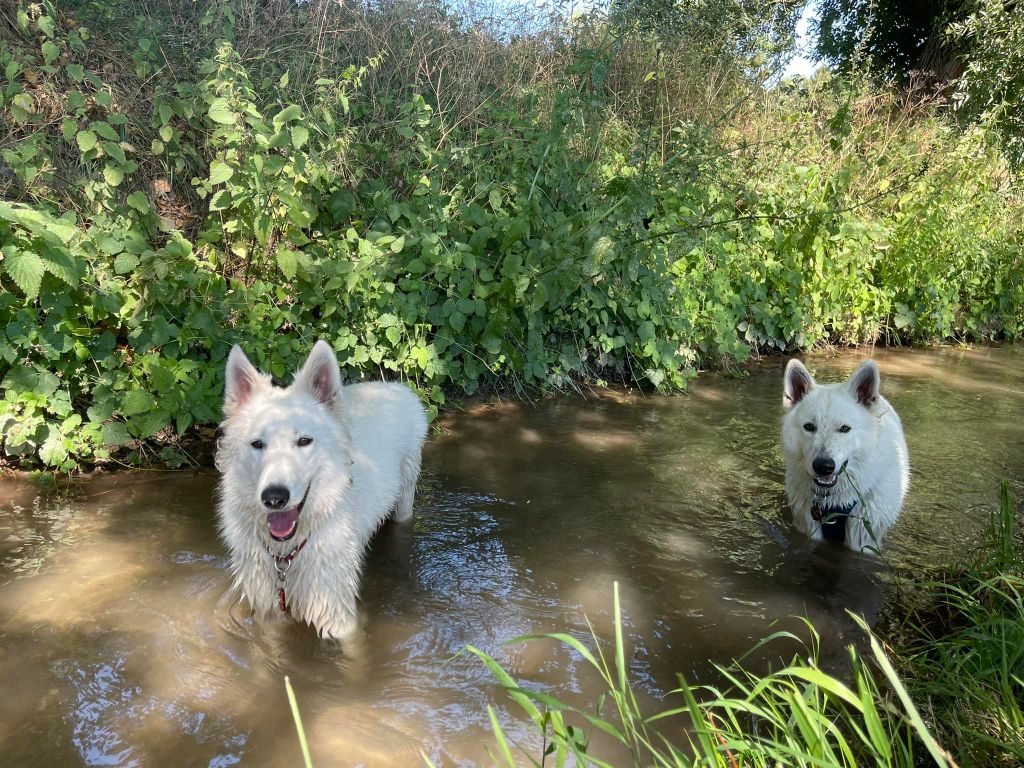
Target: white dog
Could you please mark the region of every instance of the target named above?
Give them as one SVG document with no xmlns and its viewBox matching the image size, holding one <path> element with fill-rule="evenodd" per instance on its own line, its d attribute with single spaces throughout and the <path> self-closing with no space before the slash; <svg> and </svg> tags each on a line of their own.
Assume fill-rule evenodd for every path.
<svg viewBox="0 0 1024 768">
<path fill-rule="evenodd" d="M 879 394 L 880 378 L 877 366 L 870 360 L 863 361 L 847 382 L 818 386 L 803 364 L 793 358 L 787 365 L 784 378 L 784 415 L 781 441 L 786 463 L 786 489 L 796 527 L 814 539 L 842 542 L 853 550 L 879 549 L 884 536 L 899 515 L 909 482 L 908 453 L 901 422 L 893 407 Z"/>
<path fill-rule="evenodd" d="M 222 474 L 218 512 L 221 534 L 230 551 L 235 586 L 242 591 L 259 619 L 273 621 L 291 617 L 311 624 L 323 637 L 342 638 L 356 627 L 356 601 L 364 552 L 372 535 L 393 510 L 398 521 L 410 519 L 427 423 L 421 403 L 406 386 L 395 383 L 363 383 L 342 387 L 337 359 L 328 343 L 319 340 L 288 388 L 276 387 L 252 365 L 238 346 L 233 347 L 227 363 L 223 431 L 216 462 Z"/>
</svg>

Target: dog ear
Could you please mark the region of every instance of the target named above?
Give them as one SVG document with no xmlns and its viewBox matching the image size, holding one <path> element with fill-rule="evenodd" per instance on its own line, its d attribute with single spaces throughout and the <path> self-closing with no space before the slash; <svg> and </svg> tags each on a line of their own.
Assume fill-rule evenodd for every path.
<svg viewBox="0 0 1024 768">
<path fill-rule="evenodd" d="M 783 404 L 786 409 L 792 408 L 810 392 L 815 386 L 813 377 L 804 365 L 798 359 L 793 358 L 787 364 L 784 376 L 784 393 Z"/>
<path fill-rule="evenodd" d="M 229 355 L 226 368 L 225 381 L 225 397 L 224 408 L 225 414 L 229 415 L 234 412 L 248 400 L 256 389 L 263 385 L 263 377 L 247 358 L 240 346 L 234 344 Z"/>
<path fill-rule="evenodd" d="M 860 364 L 848 381 L 848 387 L 851 394 L 860 404 L 869 409 L 873 407 L 878 401 L 880 389 L 880 376 L 878 368 L 874 361 L 867 359 Z"/>
<path fill-rule="evenodd" d="M 318 340 L 314 346 L 309 356 L 295 377 L 295 382 L 308 390 L 319 402 L 329 405 L 335 403 L 342 387 L 340 371 L 335 353 L 331 346 L 325 340 Z"/>
</svg>

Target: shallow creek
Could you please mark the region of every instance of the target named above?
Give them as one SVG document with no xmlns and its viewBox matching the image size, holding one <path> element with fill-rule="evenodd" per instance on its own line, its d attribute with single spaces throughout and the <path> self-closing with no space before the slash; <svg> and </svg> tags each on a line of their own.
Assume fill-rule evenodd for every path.
<svg viewBox="0 0 1024 768">
<path fill-rule="evenodd" d="M 775 627 L 797 628 L 796 615 L 811 617 L 821 634 L 824 656 L 839 665 L 845 645 L 859 636 L 846 608 L 875 620 L 890 598 L 891 574 L 955 560 L 979 539 L 1004 477 L 1024 494 L 1024 348 L 878 351 L 883 391 L 904 420 L 913 478 L 903 517 L 889 535 L 884 559 L 807 544 L 788 522 L 779 445 L 782 360 L 770 360 L 739 379 L 706 374 L 678 397 L 645 397 L 635 394 L 500 404 L 446 417 L 427 445 L 415 519 L 410 525 L 387 524 L 373 542 L 362 582 L 362 632 L 343 649 L 324 644 L 302 626 L 269 633 L 254 625 L 230 592 L 225 550 L 216 534 L 213 472 L 116 472 L 51 491 L 13 478 L 0 481 L 0 749 L 5 765 L 208 766 L 301 764 L 282 680 L 288 674 L 295 687 L 316 765 L 416 765 L 421 752 L 446 765 L 489 763 L 488 703 L 527 747 L 536 743 L 481 663 L 461 649 L 472 643 L 496 656 L 516 678 L 581 705 L 597 699 L 596 679 L 579 657 L 548 641 L 508 647 L 503 641 L 528 633 L 563 631 L 589 641 L 588 617 L 604 642 L 611 634 L 612 583 L 620 583 L 633 679 L 647 707 L 663 707 L 680 671 L 692 682 L 716 682 L 715 664 L 727 664 Z M 819 381 L 845 379 L 862 355 L 845 354 L 809 359 Z M 749 659 L 755 668 L 796 649 L 777 642 Z"/>
</svg>

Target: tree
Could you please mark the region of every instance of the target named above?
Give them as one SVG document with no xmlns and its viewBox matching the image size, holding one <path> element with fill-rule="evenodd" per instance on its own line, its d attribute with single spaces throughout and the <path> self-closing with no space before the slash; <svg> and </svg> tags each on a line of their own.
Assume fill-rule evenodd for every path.
<svg viewBox="0 0 1024 768">
<path fill-rule="evenodd" d="M 949 24 L 964 18 L 971 4 L 968 0 L 820 0 L 816 25 L 816 52 L 835 69 L 841 71 L 863 68 L 880 77 L 903 84 L 907 82 L 913 71 L 924 72 L 934 80 L 947 82 L 958 74 L 954 47 L 946 34 Z"/>
<path fill-rule="evenodd" d="M 612 18 L 652 35 L 668 45 L 683 45 L 725 51 L 738 58 L 754 59 L 759 57 L 770 68 L 789 56 L 794 42 L 794 29 L 805 0 L 611 0 L 610 7 Z"/>
<path fill-rule="evenodd" d="M 954 100 L 959 112 L 967 119 L 992 126 L 1000 134 L 1008 158 L 1017 169 L 1024 168 L 1024 37 L 1024 8 L 1019 1 L 979 0 L 973 4 L 973 11 L 961 21 L 950 25 L 949 36 L 959 49 L 965 52 L 963 72 L 958 82 Z"/>
</svg>

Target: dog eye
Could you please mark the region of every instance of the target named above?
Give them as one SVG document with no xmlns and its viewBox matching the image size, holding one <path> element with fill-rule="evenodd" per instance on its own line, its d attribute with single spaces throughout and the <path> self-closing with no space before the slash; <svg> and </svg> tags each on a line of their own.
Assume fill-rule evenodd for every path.
<svg viewBox="0 0 1024 768">
<path fill-rule="evenodd" d="M 265 448 L 265 443 L 261 440 L 257 439 L 250 443 L 251 447 L 258 450 L 261 450 Z"/>
<path fill-rule="evenodd" d="M 817 431 L 816 425 L 812 422 L 808 422 L 802 425 L 805 431 L 812 433 Z"/>
<path fill-rule="evenodd" d="M 847 433 L 851 431 L 851 427 L 848 425 L 842 425 L 839 429 L 840 434 L 841 433 Z"/>
<path fill-rule="evenodd" d="M 304 447 L 310 445 L 313 441 L 313 439 L 307 436 L 303 436 L 298 439 L 297 444 L 300 447 Z"/>
</svg>

